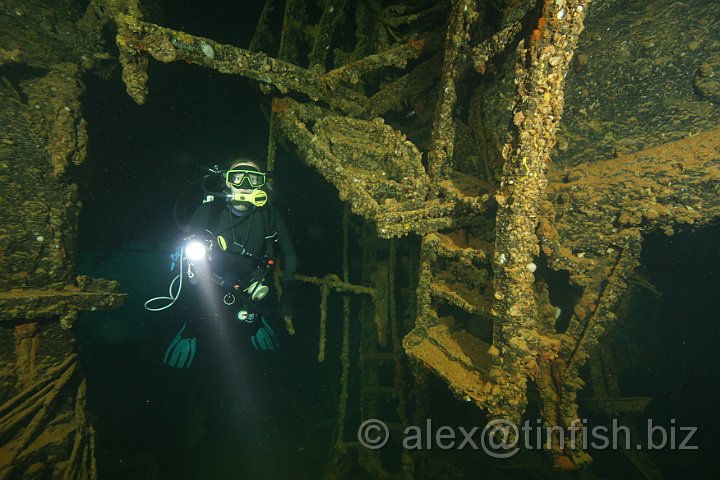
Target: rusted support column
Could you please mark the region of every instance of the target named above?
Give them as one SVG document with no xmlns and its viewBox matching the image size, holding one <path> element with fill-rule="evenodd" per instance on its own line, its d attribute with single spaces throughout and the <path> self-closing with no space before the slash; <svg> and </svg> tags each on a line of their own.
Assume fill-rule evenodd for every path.
<svg viewBox="0 0 720 480">
<path fill-rule="evenodd" d="M 271 16 L 279 6 L 282 0 L 266 0 L 259 19 L 256 25 L 255 31 L 249 45 L 248 49 L 253 52 L 263 51 L 267 52 L 269 51 L 269 47 L 273 45 L 275 40 L 272 35 L 270 24 L 271 20 Z"/>
<path fill-rule="evenodd" d="M 462 52 L 470 39 L 471 31 L 478 18 L 474 0 L 455 0 L 452 7 L 448 27 L 446 32 L 444 62 L 432 135 L 432 144 L 428 153 L 428 172 L 431 178 L 441 178 L 447 176 L 448 172 L 453 166 L 449 164 L 452 160 L 455 137 L 453 122 L 453 111 L 457 101 L 456 82 L 462 66 Z"/>
<path fill-rule="evenodd" d="M 409 98 L 418 97 L 430 89 L 436 81 L 442 69 L 442 53 L 436 53 L 427 60 L 414 68 L 411 72 L 400 77 L 381 88 L 378 92 L 371 96 L 369 100 L 371 116 L 379 116 L 394 108 L 399 110 L 406 103 Z"/>
<path fill-rule="evenodd" d="M 312 49 L 309 55 L 309 65 L 312 66 L 316 65 L 320 67 L 324 70 L 328 53 L 331 47 L 332 38 L 338 25 L 344 21 L 347 0 L 326 0 L 323 10 L 317 29 Z"/>
<path fill-rule="evenodd" d="M 302 30 L 305 19 L 305 3 L 301 0 L 285 0 L 285 5 L 278 57 L 281 60 L 295 64 L 299 64 L 299 48 L 302 43 Z"/>
<path fill-rule="evenodd" d="M 507 47 L 516 35 L 521 31 L 522 23 L 519 21 L 511 25 L 506 27 L 472 49 L 472 58 L 475 69 L 478 73 L 485 73 L 486 66 L 488 61 Z"/>
<path fill-rule="evenodd" d="M 354 51 L 347 55 L 341 55 L 340 58 L 336 58 L 335 66 L 350 62 L 382 50 L 388 46 L 388 35 L 386 27 L 382 22 L 382 13 L 383 7 L 380 0 L 358 0 L 354 2 L 355 30 L 354 35 L 356 42 Z"/>
<path fill-rule="evenodd" d="M 493 57 L 499 54 L 509 46 L 520 32 L 523 24 L 523 19 L 530 9 L 534 7 L 537 2 L 530 0 L 526 0 L 523 2 L 508 2 L 503 13 L 503 28 L 484 41 L 472 48 L 471 52 L 471 56 L 475 69 L 479 73 L 485 73 L 487 62 Z"/>
<path fill-rule="evenodd" d="M 292 64 L 299 65 L 299 49 L 301 41 L 303 22 L 305 15 L 305 6 L 302 0 L 286 0 L 278 53 L 278 59 Z M 278 136 L 278 129 L 277 124 L 276 113 L 271 107 L 269 120 L 268 133 L 267 162 L 266 169 L 271 172 L 275 169 L 275 161 Z M 260 89 L 265 93 L 271 93 L 271 87 L 267 84 L 259 83 Z"/>
<path fill-rule="evenodd" d="M 494 263 L 494 282 L 496 303 L 492 311 L 494 319 L 494 343 L 500 350 L 496 365 L 491 371 L 493 382 L 501 387 L 488 400 L 488 410 L 493 417 L 505 417 L 518 422 L 525 409 L 527 381 L 535 375 L 537 367 L 536 356 L 542 351 L 559 347 L 537 332 L 537 307 L 534 291 L 534 260 L 540 250 L 535 232 L 538 221 L 540 203 L 544 198 L 547 183 L 546 168 L 555 139 L 556 128 L 562 114 L 565 76 L 583 26 L 588 1 L 570 0 L 566 1 L 546 0 L 536 29 L 527 42 L 521 42 L 518 49 L 520 57 L 516 70 L 519 100 L 515 108 L 514 121 L 520 131 L 503 148 L 504 163 L 501 184 L 496 197 L 499 207 L 496 219 L 496 233 Z"/>
<path fill-rule="evenodd" d="M 341 368 L 340 383 L 340 393 L 338 401 L 338 425 L 335 446 L 336 455 L 346 453 L 347 446 L 344 440 L 345 430 L 345 426 L 347 418 L 347 405 L 349 397 L 350 357 L 350 330 L 351 300 L 348 295 L 343 295 L 343 329 L 340 359 Z M 350 220 L 350 210 L 346 204 L 343 213 L 343 273 L 342 280 L 345 284 L 350 282 L 350 273 L 348 256 L 349 250 Z"/>
</svg>

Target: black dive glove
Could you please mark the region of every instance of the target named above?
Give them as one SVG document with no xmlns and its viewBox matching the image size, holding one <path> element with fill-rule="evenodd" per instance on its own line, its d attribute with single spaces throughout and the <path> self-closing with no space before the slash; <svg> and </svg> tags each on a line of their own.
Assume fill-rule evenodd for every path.
<svg viewBox="0 0 720 480">
<path fill-rule="evenodd" d="M 293 316 L 296 312 L 295 306 L 297 297 L 296 285 L 294 281 L 283 282 L 283 290 L 282 295 L 280 301 L 280 308 L 282 316 Z"/>
</svg>

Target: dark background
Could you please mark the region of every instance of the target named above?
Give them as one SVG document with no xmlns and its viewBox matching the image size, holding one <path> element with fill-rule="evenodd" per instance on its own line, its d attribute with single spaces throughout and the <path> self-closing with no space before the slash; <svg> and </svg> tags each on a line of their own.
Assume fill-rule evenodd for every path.
<svg viewBox="0 0 720 480">
<path fill-rule="evenodd" d="M 88 405 L 98 431 L 97 455 L 101 478 L 285 478 L 318 478 L 330 452 L 338 387 L 337 361 L 317 364 L 317 289 L 301 289 L 296 322 L 298 333 L 292 340 L 281 337 L 281 351 L 274 355 L 259 355 L 230 338 L 205 339 L 192 370 L 175 370 L 161 365 L 166 346 L 187 316 L 196 314 L 181 303 L 162 313 L 146 313 L 142 304 L 151 297 L 165 295 L 171 279 L 169 256 L 179 235 L 172 211 L 178 199 L 180 219 L 185 221 L 204 196 L 196 186 L 184 188 L 207 173 L 208 166 L 224 165 L 239 155 L 266 161 L 268 126 L 260 105 L 269 106 L 270 98 L 245 79 L 183 64 L 149 62 L 149 92 L 145 105 L 137 106 L 126 93 L 117 67 L 108 79 L 88 74 L 82 102 L 89 135 L 88 160 L 79 173 L 83 206 L 80 220 L 78 261 L 80 273 L 118 280 L 129 298 L 122 310 L 82 315 L 78 325 L 79 348 L 89 384 Z M 334 188 L 280 145 L 276 158 L 275 188 L 281 208 L 286 209 L 299 259 L 299 273 L 315 275 L 341 271 L 341 204 Z M 248 46 L 264 2 L 189 2 L 161 1 L 162 10 L 150 12 L 152 19 L 164 25 L 242 47 Z M 331 344 L 338 331 L 330 325 Z M 108 32 L 108 44 L 113 45 L 112 32 Z M 331 345 L 328 356 L 338 356 Z"/>
</svg>

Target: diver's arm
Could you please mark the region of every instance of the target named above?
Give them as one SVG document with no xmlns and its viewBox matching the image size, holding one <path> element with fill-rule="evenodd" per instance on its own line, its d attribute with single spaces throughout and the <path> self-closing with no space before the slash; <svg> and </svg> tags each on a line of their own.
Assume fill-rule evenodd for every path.
<svg viewBox="0 0 720 480">
<path fill-rule="evenodd" d="M 207 226 L 212 208 L 212 202 L 202 204 L 195 209 L 191 218 L 186 227 L 184 236 L 179 240 L 183 240 L 193 235 L 200 234 L 204 232 Z"/>
</svg>

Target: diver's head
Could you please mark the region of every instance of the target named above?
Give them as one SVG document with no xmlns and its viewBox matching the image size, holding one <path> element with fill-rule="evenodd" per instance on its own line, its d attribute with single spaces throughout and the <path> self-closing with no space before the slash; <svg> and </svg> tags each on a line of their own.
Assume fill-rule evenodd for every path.
<svg viewBox="0 0 720 480">
<path fill-rule="evenodd" d="M 233 196 L 231 202 L 234 208 L 238 210 L 246 210 L 250 205 L 259 206 L 263 206 L 267 200 L 267 194 L 261 189 L 265 186 L 266 180 L 266 174 L 260 167 L 256 161 L 244 158 L 240 158 L 233 161 L 225 174 L 225 184 L 227 188 Z"/>
</svg>

